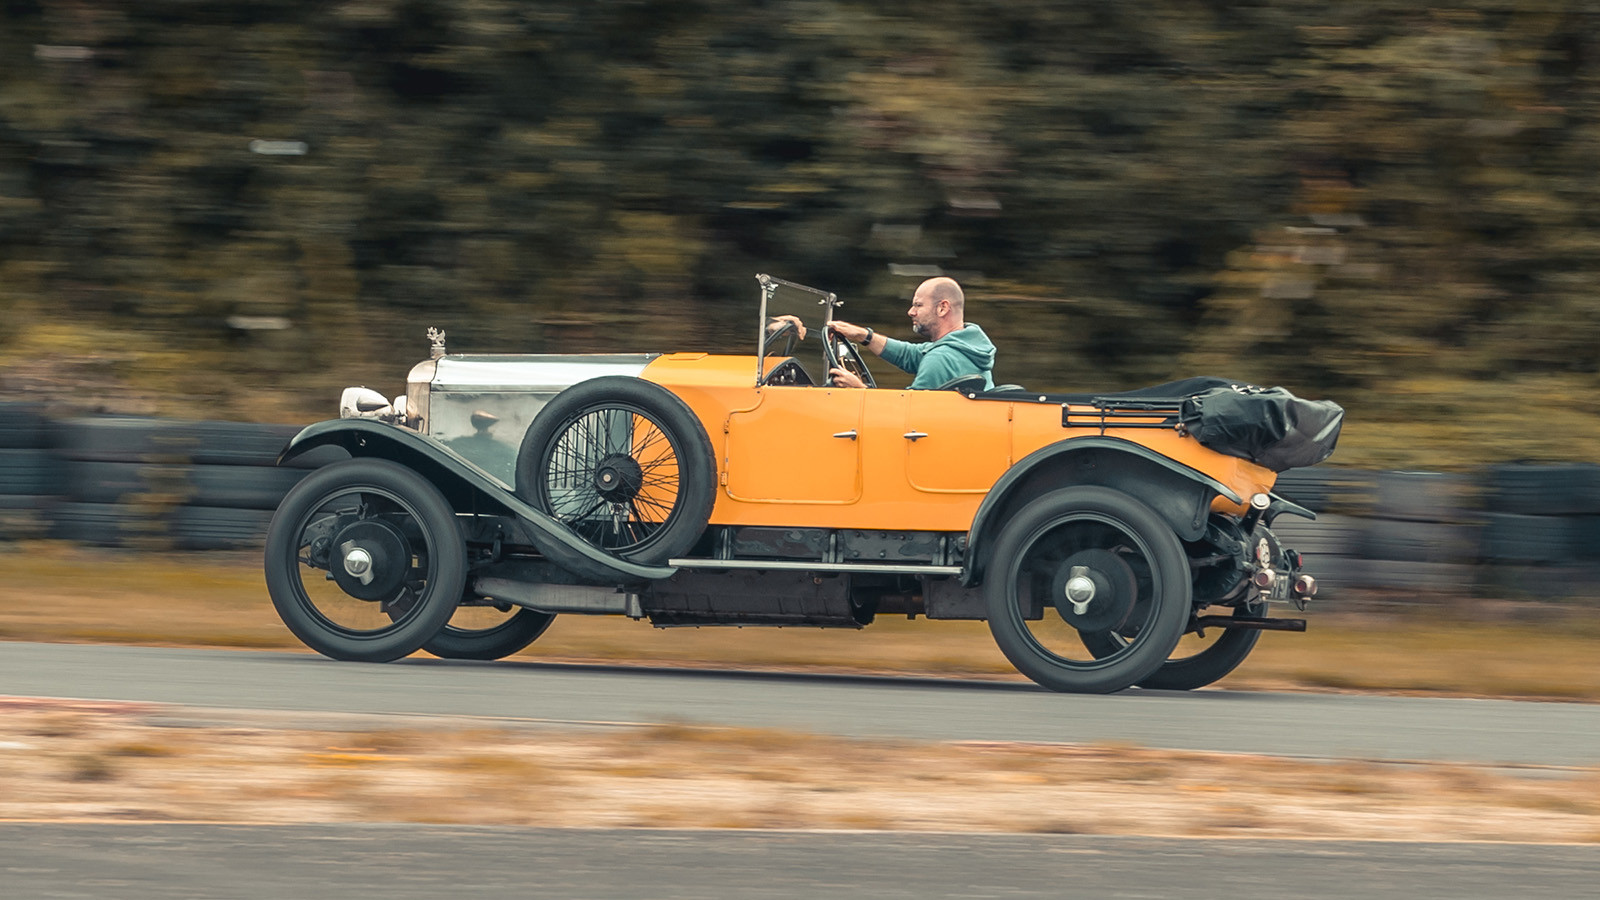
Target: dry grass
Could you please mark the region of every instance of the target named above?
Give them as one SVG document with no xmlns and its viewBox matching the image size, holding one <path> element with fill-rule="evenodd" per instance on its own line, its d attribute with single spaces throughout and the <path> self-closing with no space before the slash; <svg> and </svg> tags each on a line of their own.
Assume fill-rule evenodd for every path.
<svg viewBox="0 0 1600 900">
<path fill-rule="evenodd" d="M 1600 668 L 1590 664 L 1600 625 L 1570 615 L 1538 622 L 1527 608 L 1472 603 L 1446 609 L 1437 605 L 1400 613 L 1358 615 L 1313 609 L 1307 634 L 1266 634 L 1252 657 L 1220 686 L 1235 688 L 1386 691 L 1600 700 Z M 259 557 L 245 554 L 171 554 L 98 550 L 53 542 L 0 545 L 0 639 L 305 650 L 277 619 L 263 584 Z M 1018 678 L 980 622 L 911 621 L 887 616 L 862 631 L 806 629 L 659 629 L 619 618 L 563 616 L 523 656 L 554 661 L 589 660 L 718 667 L 808 669 Z"/>
<path fill-rule="evenodd" d="M 1323 763 L 1265 757 L 1150 750 L 1136 747 L 861 741 L 756 729 L 664 727 L 580 731 L 467 729 L 441 722 L 368 731 L 285 729 L 244 717 L 236 725 L 186 724 L 158 706 L 0 699 L 0 821 L 202 821 L 236 823 L 410 822 L 588 827 L 688 827 L 907 830 L 1431 840 L 1600 842 L 1600 769 L 1539 770 L 1536 777 L 1458 765 L 1399 765 L 1358 762 Z"/>
</svg>

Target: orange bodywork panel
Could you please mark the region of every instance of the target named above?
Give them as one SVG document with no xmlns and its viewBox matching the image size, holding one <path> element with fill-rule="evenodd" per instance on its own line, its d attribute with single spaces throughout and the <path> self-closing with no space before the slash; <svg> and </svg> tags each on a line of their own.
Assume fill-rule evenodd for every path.
<svg viewBox="0 0 1600 900">
<path fill-rule="evenodd" d="M 1101 434 L 1100 428 L 1063 428 L 1061 404 L 971 399 L 956 391 L 865 390 L 819 386 L 756 386 L 757 357 L 696 354 L 669 354 L 653 360 L 640 375 L 682 398 L 704 424 L 717 462 L 719 491 L 710 520 L 711 524 L 897 530 L 967 531 L 988 491 L 1010 467 L 1033 451 L 1065 440 Z M 1215 452 L 1173 429 L 1110 427 L 1103 433 L 1135 442 L 1224 483 L 1243 498 L 1271 489 L 1276 474 L 1248 461 Z M 1212 507 L 1220 512 L 1243 513 L 1244 506 L 1219 495 Z M 766 371 L 784 361 L 775 357 L 764 360 Z"/>
</svg>

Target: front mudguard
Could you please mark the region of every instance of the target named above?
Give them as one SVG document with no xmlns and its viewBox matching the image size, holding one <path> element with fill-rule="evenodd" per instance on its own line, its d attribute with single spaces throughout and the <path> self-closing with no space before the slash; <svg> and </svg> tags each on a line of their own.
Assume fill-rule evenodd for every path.
<svg viewBox="0 0 1600 900">
<path fill-rule="evenodd" d="M 311 424 L 292 438 L 277 458 L 280 466 L 320 446 L 340 446 L 354 457 L 373 457 L 391 460 L 412 469 L 440 489 L 458 512 L 482 510 L 488 501 L 502 508 L 519 521 L 544 557 L 577 577 L 596 584 L 633 585 L 668 578 L 677 570 L 673 567 L 643 565 L 608 554 L 582 540 L 561 522 L 531 506 L 477 466 L 436 441 L 405 428 L 374 419 L 340 419 Z"/>
</svg>

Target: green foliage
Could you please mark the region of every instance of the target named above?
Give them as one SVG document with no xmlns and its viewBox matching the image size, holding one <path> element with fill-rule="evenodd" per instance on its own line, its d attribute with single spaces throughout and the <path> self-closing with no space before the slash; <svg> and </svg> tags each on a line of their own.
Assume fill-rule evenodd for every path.
<svg viewBox="0 0 1600 900">
<path fill-rule="evenodd" d="M 75 351 L 97 377 L 138 386 L 156 405 L 240 385 L 270 395 L 275 416 L 319 417 L 335 385 L 400 379 L 430 323 L 448 328 L 453 348 L 489 351 L 744 349 L 757 270 L 838 290 L 851 318 L 902 334 L 902 300 L 931 266 L 964 280 L 976 319 L 1002 347 L 998 377 L 1043 389 L 1117 389 L 1203 372 L 1259 380 L 1342 401 L 1351 409 L 1351 463 L 1455 464 L 1520 455 L 1589 457 L 1600 431 L 1571 415 L 1583 440 L 1554 447 L 1528 420 L 1481 415 L 1534 389 L 1593 394 L 1600 370 L 1600 14 L 1580 0 L 1460 0 L 1447 9 L 1383 0 L 1331 5 L 1290 0 L 1235 4 L 1134 0 L 1113 4 L 927 2 L 598 0 L 580 5 L 494 0 L 379 0 L 56 4 L 0 0 L 0 303 L 13 314 L 0 362 L 14 368 L 63 344 L 62 328 L 113 347 Z M 289 332 L 242 332 L 226 323 L 239 315 L 287 318 Z M 305 142 L 304 156 L 252 153 L 252 141 Z M 173 358 L 198 360 L 208 377 L 198 380 Z M 1463 420 L 1489 429 L 1446 441 Z"/>
</svg>

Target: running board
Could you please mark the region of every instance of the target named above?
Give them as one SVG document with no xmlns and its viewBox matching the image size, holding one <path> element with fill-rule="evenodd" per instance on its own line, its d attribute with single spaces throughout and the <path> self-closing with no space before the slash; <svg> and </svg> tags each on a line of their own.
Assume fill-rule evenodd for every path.
<svg viewBox="0 0 1600 900">
<path fill-rule="evenodd" d="M 829 573 L 884 574 L 899 574 L 937 576 L 961 575 L 962 567 L 929 565 L 833 563 L 798 561 L 760 560 L 729 560 L 686 558 L 668 560 L 668 565 L 684 569 L 751 570 L 787 570 Z"/>
</svg>

